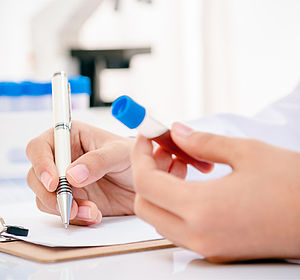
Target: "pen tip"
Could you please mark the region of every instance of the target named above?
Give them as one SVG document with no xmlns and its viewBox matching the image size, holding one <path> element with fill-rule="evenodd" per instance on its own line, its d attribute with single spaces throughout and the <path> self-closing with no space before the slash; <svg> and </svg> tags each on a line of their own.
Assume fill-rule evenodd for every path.
<svg viewBox="0 0 300 280">
<path fill-rule="evenodd" d="M 64 224 L 66 230 L 68 228 L 68 224 Z"/>
</svg>

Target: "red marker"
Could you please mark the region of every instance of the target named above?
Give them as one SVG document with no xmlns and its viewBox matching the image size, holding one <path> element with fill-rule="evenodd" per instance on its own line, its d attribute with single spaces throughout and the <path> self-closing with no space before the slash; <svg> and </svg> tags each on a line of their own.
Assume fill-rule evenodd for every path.
<svg viewBox="0 0 300 280">
<path fill-rule="evenodd" d="M 113 102 L 112 107 L 112 115 L 116 118 L 121 122 L 131 129 L 137 129 L 139 133 L 143 135 L 147 138 L 152 140 L 159 144 L 163 149 L 172 154 L 176 155 L 179 159 L 188 164 L 190 164 L 199 170 L 205 173 L 209 172 L 213 169 L 213 164 L 209 162 L 197 160 L 186 153 L 179 148 L 172 139 L 170 134 L 170 130 L 164 125 L 157 121 L 147 114 L 145 108 L 134 101 L 130 97 L 126 96 L 121 96 Z"/>
</svg>

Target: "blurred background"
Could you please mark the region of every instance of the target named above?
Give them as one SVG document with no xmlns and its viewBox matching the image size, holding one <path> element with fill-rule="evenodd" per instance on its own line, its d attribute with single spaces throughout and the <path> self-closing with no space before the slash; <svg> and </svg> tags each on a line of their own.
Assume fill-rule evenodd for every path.
<svg viewBox="0 0 300 280">
<path fill-rule="evenodd" d="M 105 110 L 116 97 L 123 94 L 129 95 L 148 108 L 160 120 L 167 123 L 177 120 L 187 120 L 199 118 L 206 115 L 227 112 L 251 116 L 273 101 L 291 92 L 300 79 L 300 0 L 77 0 L 0 0 L 0 81 L 6 83 L 0 83 L 0 108 L 1 132 L 17 126 L 22 136 L 16 135 L 1 139 L 0 162 L 3 171 L 7 166 L 5 174 L 12 170 L 9 161 L 16 163 L 24 162 L 24 148 L 29 139 L 51 126 L 51 114 L 41 105 L 51 103 L 49 83 L 54 71 L 65 70 L 74 80 L 71 88 L 74 92 L 75 108 L 86 109 L 84 114 L 75 114 L 75 118 L 89 121 L 105 128 L 110 128 L 111 122 L 99 115 L 95 118 L 90 112 Z M 44 101 L 37 97 L 43 91 L 47 97 Z M 13 148 L 6 148 L 5 143 L 11 146 L 14 142 L 12 138 L 17 139 Z M 23 87 L 17 90 L 14 83 Z M 25 103 L 21 106 L 16 106 L 19 101 Z M 4 166 L 3 160 L 10 158 Z M 25 174 L 22 168 L 19 174 Z M 36 124 L 37 118 L 41 124 Z"/>
<path fill-rule="evenodd" d="M 105 105 L 121 94 L 128 94 L 150 108 L 160 118 L 167 121 L 194 119 L 207 114 L 230 112 L 251 116 L 267 104 L 289 93 L 296 85 L 300 76 L 300 1 L 296 0 L 106 0 L 0 0 L 0 80 L 5 81 L 36 80 L 48 81 L 56 70 L 64 69 L 68 75 L 89 74 L 94 71 L 93 92 L 101 95 L 101 102 Z M 85 52 L 80 54 L 79 50 L 85 51 L 90 50 L 100 51 L 100 55 L 94 57 L 94 63 Z M 101 54 L 101 50 L 117 50 L 127 51 L 124 55 L 109 53 Z"/>
</svg>

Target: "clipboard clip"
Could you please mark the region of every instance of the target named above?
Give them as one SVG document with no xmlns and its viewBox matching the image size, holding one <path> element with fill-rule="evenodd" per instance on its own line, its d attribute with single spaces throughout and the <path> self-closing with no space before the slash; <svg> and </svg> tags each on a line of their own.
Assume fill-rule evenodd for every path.
<svg viewBox="0 0 300 280">
<path fill-rule="evenodd" d="M 6 225 L 6 224 L 3 218 L 0 215 L 0 221 L 2 229 L 0 229 L 0 242 L 6 242 L 18 240 L 18 239 L 4 234 L 8 234 L 16 236 L 28 236 L 28 234 L 29 230 L 25 228 L 20 226 L 16 226 Z"/>
</svg>

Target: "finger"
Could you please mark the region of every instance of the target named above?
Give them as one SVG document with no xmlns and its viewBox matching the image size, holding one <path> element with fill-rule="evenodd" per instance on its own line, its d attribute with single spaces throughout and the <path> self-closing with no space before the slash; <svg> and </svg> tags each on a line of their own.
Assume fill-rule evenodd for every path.
<svg viewBox="0 0 300 280">
<path fill-rule="evenodd" d="M 55 215 L 60 215 L 59 211 L 58 209 L 54 209 L 50 208 L 46 205 L 36 196 L 36 204 L 39 210 L 43 212 Z"/>
<path fill-rule="evenodd" d="M 108 173 L 113 172 L 117 172 L 122 171 L 126 169 L 130 166 L 130 160 L 128 151 L 129 147 L 124 142 L 120 141 L 121 142 L 114 141 L 113 143 L 104 145 L 102 148 L 92 151 L 88 152 L 80 157 L 69 166 L 66 173 L 67 178 L 70 184 L 75 187 L 83 187 L 92 183 L 98 180 Z"/>
<path fill-rule="evenodd" d="M 138 136 L 132 155 L 134 182 L 134 188 L 139 195 L 160 207 L 165 209 L 179 216 L 181 216 L 184 209 L 193 195 L 191 193 L 193 189 L 186 186 L 188 183 L 167 173 L 158 170 L 152 155 L 152 143 L 143 136 Z"/>
<path fill-rule="evenodd" d="M 156 206 L 148 201 L 137 195 L 135 201 L 135 212 L 138 217 L 155 227 L 156 231 L 161 235 L 176 244 L 181 245 L 186 243 L 186 239 L 189 235 L 186 224 L 185 224 L 184 220 L 177 216 L 163 209 Z"/>
<path fill-rule="evenodd" d="M 70 224 L 79 225 L 88 225 L 97 224 L 101 222 L 102 218 L 102 214 L 94 203 L 90 201 L 78 200 L 73 200 L 72 209 L 71 208 L 70 219 Z M 38 208 L 43 212 L 55 215 L 60 216 L 60 213 L 58 209 L 52 209 L 50 208 L 46 205 L 37 197 L 36 198 L 36 203 Z"/>
<path fill-rule="evenodd" d="M 172 174 L 177 177 L 181 178 L 185 178 L 187 171 L 187 167 L 185 163 L 177 158 L 173 159 L 171 154 L 166 151 L 163 148 L 159 147 L 155 150 L 153 157 L 156 163 L 158 169 Z"/>
<path fill-rule="evenodd" d="M 26 150 L 26 154 L 28 158 L 32 164 L 34 170 L 37 177 L 41 181 L 48 191 L 55 191 L 57 187 L 58 181 L 58 176 L 56 167 L 54 162 L 53 149 L 53 129 L 47 131 L 40 136 L 31 140 L 27 146 Z"/>
<path fill-rule="evenodd" d="M 36 195 L 36 199 L 38 208 L 42 211 L 45 212 L 52 214 L 59 215 L 59 210 L 57 202 L 56 194 L 52 192 L 48 192 L 43 186 L 36 176 L 32 168 L 31 168 L 29 172 L 28 171 L 27 181 L 28 185 L 33 191 Z M 78 209 L 77 203 L 73 201 L 72 207 L 71 209 L 70 218 L 76 217 L 75 216 L 78 210 L 77 207 Z M 41 205 L 37 203 L 40 202 L 45 207 L 38 207 Z"/>
<path fill-rule="evenodd" d="M 169 172 L 169 170 L 173 162 L 172 155 L 164 150 L 163 148 L 159 147 L 158 147 L 154 153 L 153 157 L 156 163 L 158 169 L 163 170 L 161 171 Z"/>
<path fill-rule="evenodd" d="M 230 175 L 220 178 L 202 182 L 196 181 L 185 181 L 170 174 L 158 170 L 155 162 L 152 156 L 152 146 L 150 141 L 143 136 L 138 136 L 132 155 L 134 187 L 136 193 L 153 204 L 185 219 L 188 214 L 187 208 L 191 205 L 195 205 L 195 195 L 196 197 L 196 204 L 201 206 L 207 203 L 207 198 L 215 197 L 215 193 L 223 194 L 224 193 L 219 191 L 221 187 L 231 185 L 232 176 Z"/>
<path fill-rule="evenodd" d="M 31 168 L 28 173 L 27 178 L 27 183 L 28 185 L 36 195 L 43 204 L 47 206 L 47 208 L 52 209 L 50 210 L 56 211 L 57 207 L 57 202 L 56 195 L 54 192 L 50 192 L 46 190 L 46 189 L 38 178 L 33 168 Z"/>
<path fill-rule="evenodd" d="M 170 166 L 169 173 L 179 178 L 184 179 L 186 177 L 187 173 L 187 166 L 184 162 L 177 158 L 176 157 L 173 161 L 172 165 Z"/>
<path fill-rule="evenodd" d="M 71 219 L 70 220 L 70 224 L 88 226 L 86 225 L 91 225 L 100 223 L 102 219 L 102 215 L 100 211 L 94 202 L 85 200 L 77 200 L 78 208 L 78 210 L 75 217 Z"/>
<path fill-rule="evenodd" d="M 47 205 L 45 205 L 37 196 L 36 198 L 36 204 L 39 210 L 43 212 L 55 215 L 60 216 L 60 213 L 59 211 L 58 204 L 55 209 L 47 207 L 49 206 Z M 70 214 L 70 220 L 74 218 L 75 217 L 77 212 L 78 212 L 78 206 L 76 202 L 76 201 L 73 200 L 72 206 Z"/>
<path fill-rule="evenodd" d="M 157 170 L 158 166 L 154 159 L 153 154 L 153 146 L 152 141 L 143 136 L 144 135 L 139 134 L 136 140 L 136 142 L 134 148 L 132 152 L 132 161 L 137 161 L 142 160 L 145 165 L 146 163 L 146 168 L 150 170 Z M 143 166 L 135 165 L 136 169 Z"/>
<path fill-rule="evenodd" d="M 180 148 L 186 152 L 190 155 L 199 160 L 203 159 L 206 160 L 219 163 L 223 163 L 233 165 L 235 156 L 238 151 L 239 144 L 241 143 L 242 139 L 233 138 L 214 134 L 195 131 L 188 127 L 180 123 L 173 123 L 171 133 L 172 138 Z"/>
</svg>

